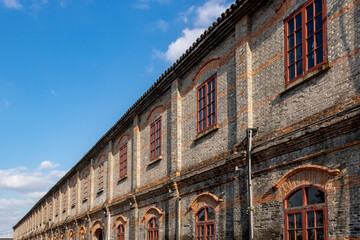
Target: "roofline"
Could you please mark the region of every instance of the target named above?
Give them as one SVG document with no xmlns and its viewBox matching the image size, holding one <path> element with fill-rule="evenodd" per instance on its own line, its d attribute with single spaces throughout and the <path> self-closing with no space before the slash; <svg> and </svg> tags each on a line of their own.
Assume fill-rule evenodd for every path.
<svg viewBox="0 0 360 240">
<path fill-rule="evenodd" d="M 18 221 L 13 227 L 14 230 L 45 200 L 53 193 L 57 191 L 60 185 L 64 184 L 66 179 L 77 171 L 80 167 L 88 162 L 114 139 L 118 133 L 125 129 L 132 124 L 133 119 L 143 111 L 160 95 L 170 87 L 173 81 L 185 75 L 191 67 L 195 65 L 203 59 L 214 47 L 221 40 L 226 37 L 228 33 L 232 31 L 236 23 L 240 18 L 249 13 L 254 9 L 259 6 L 261 2 L 267 0 L 236 0 L 208 29 L 204 31 L 188 49 L 175 61 L 173 65 L 166 70 L 155 82 L 126 112 L 95 144 L 50 190 L 29 210 L 27 214 Z"/>
</svg>

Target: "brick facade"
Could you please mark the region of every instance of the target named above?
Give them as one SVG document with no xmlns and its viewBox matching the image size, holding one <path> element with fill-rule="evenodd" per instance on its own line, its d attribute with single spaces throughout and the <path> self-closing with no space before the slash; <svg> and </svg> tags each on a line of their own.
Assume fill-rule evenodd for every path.
<svg viewBox="0 0 360 240">
<path fill-rule="evenodd" d="M 254 239 L 283 239 L 287 236 L 285 232 L 284 199 L 295 189 L 302 186 L 316 186 L 326 192 L 325 240 L 360 239 L 359 199 L 360 195 L 360 73 L 360 32 L 360 5 L 358 0 L 323 0 L 326 12 L 327 63 L 289 84 L 285 85 L 284 68 L 284 19 L 302 6 L 307 0 L 247 1 L 235 2 L 154 84 L 96 144 L 14 227 L 14 240 L 81 239 L 116 239 L 118 226 L 123 226 L 125 239 L 147 240 L 148 221 L 155 217 L 159 222 L 159 239 L 195 239 L 196 229 L 196 213 L 205 206 L 215 210 L 215 239 L 249 239 L 249 219 L 246 152 L 246 128 L 256 128 L 257 132 L 252 141 L 252 181 L 254 216 Z M 203 132 L 197 133 L 197 88 L 216 73 L 216 124 Z M 150 161 L 150 125 L 161 116 L 161 156 Z M 127 175 L 120 176 L 120 148 L 127 143 Z"/>
</svg>

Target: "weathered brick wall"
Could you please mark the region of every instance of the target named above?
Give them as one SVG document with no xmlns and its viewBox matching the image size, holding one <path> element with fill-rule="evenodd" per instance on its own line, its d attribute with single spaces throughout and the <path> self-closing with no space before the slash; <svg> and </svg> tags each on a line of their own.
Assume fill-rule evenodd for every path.
<svg viewBox="0 0 360 240">
<path fill-rule="evenodd" d="M 308 165 L 341 170 L 339 175 L 330 177 L 314 170 L 293 175 L 299 178 L 295 185 L 308 184 L 317 184 L 327 191 L 328 235 L 330 239 L 360 238 L 358 213 L 360 190 L 359 152 L 358 148 L 360 136 L 358 115 L 350 113 L 316 124 L 280 139 L 270 140 L 276 137 L 359 104 L 360 75 L 359 60 L 360 35 L 359 2 L 350 0 L 326 0 L 328 57 L 331 67 L 311 79 L 307 79 L 291 89 L 285 89 L 284 76 L 284 19 L 305 2 L 292 0 L 287 1 L 277 0 L 264 3 L 261 7 L 239 19 L 231 32 L 224 36 L 221 42 L 213 47 L 212 51 L 181 77 L 173 82 L 170 89 L 162 89 L 163 93 L 120 132 L 84 165 L 80 166 L 59 189 L 68 185 L 66 212 L 54 217 L 54 202 L 47 206 L 47 216 L 36 216 L 15 229 L 14 236 L 32 236 L 25 239 L 35 239 L 31 232 L 42 222 L 47 222 L 51 217 L 53 226 L 66 226 L 65 238 L 69 239 L 70 230 L 75 233 L 76 239 L 80 239 L 79 230 L 84 227 L 89 238 L 93 237 L 94 224 L 101 222 L 104 233 L 110 232 L 113 239 L 116 235 L 116 228 L 121 222 L 125 227 L 125 239 L 146 239 L 147 222 L 152 215 L 160 218 L 160 239 L 175 239 L 179 232 L 182 240 L 195 238 L 195 215 L 202 206 L 209 205 L 216 210 L 216 239 L 246 239 L 248 235 L 247 187 L 245 157 L 240 153 L 245 147 L 246 127 L 257 127 L 258 131 L 254 138 L 253 161 L 254 220 L 255 239 L 282 239 L 284 235 L 284 215 L 283 210 L 284 188 L 277 190 L 272 186 L 290 171 Z M 217 74 L 217 117 L 218 129 L 197 140 L 197 87 L 215 73 Z M 162 121 L 161 160 L 152 164 L 149 159 L 150 145 L 150 123 L 161 115 Z M 127 178 L 119 179 L 119 148 L 127 142 Z M 83 183 L 82 172 L 89 167 L 88 200 L 84 202 L 82 193 Z M 77 204 L 71 209 L 71 185 L 69 180 L 77 177 Z M 103 191 L 99 192 L 99 161 L 104 163 Z M 46 239 L 52 238 L 55 230 L 43 223 L 39 228 L 47 232 Z M 235 172 L 235 164 L 241 167 Z M 111 213 L 110 227 L 107 221 Z"/>
</svg>

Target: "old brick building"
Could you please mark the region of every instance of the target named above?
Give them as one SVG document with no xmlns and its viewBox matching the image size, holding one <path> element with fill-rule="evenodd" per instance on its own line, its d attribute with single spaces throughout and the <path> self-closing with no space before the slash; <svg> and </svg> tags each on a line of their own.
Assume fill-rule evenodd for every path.
<svg viewBox="0 0 360 240">
<path fill-rule="evenodd" d="M 34 240 L 63 239 L 247 239 L 253 230 L 253 239 L 353 239 L 360 239 L 360 128 L 359 106 L 360 98 L 360 4 L 359 0 L 245 0 L 237 1 L 210 26 L 197 40 L 153 85 L 55 186 L 14 226 L 14 239 Z M 247 160 L 252 160 L 252 206 L 249 201 L 248 174 Z M 253 224 L 248 223 L 253 214 Z"/>
</svg>

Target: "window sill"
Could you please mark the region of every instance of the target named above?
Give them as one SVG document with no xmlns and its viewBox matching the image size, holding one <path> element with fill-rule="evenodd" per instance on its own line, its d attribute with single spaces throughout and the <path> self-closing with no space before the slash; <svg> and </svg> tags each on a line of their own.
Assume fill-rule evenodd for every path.
<svg viewBox="0 0 360 240">
<path fill-rule="evenodd" d="M 162 155 L 161 155 L 156 158 L 152 160 L 151 161 L 148 165 L 149 166 L 155 163 L 160 161 L 161 159 L 162 161 Z"/>
<path fill-rule="evenodd" d="M 212 132 L 216 131 L 220 128 L 219 124 L 216 124 L 206 130 L 198 134 L 194 140 L 195 141 L 196 141 L 204 137 Z"/>
<path fill-rule="evenodd" d="M 128 175 L 124 175 L 124 176 L 119 178 L 118 181 L 118 183 L 122 181 L 128 177 Z"/>
<path fill-rule="evenodd" d="M 283 94 L 294 88 L 303 83 L 306 82 L 316 76 L 326 71 L 332 67 L 331 64 L 331 62 L 326 62 L 328 63 L 325 63 L 316 69 L 315 69 L 291 83 L 284 87 L 280 92 L 280 94 Z"/>
<path fill-rule="evenodd" d="M 97 193 L 99 195 L 105 190 L 102 188 L 98 190 Z"/>
</svg>

